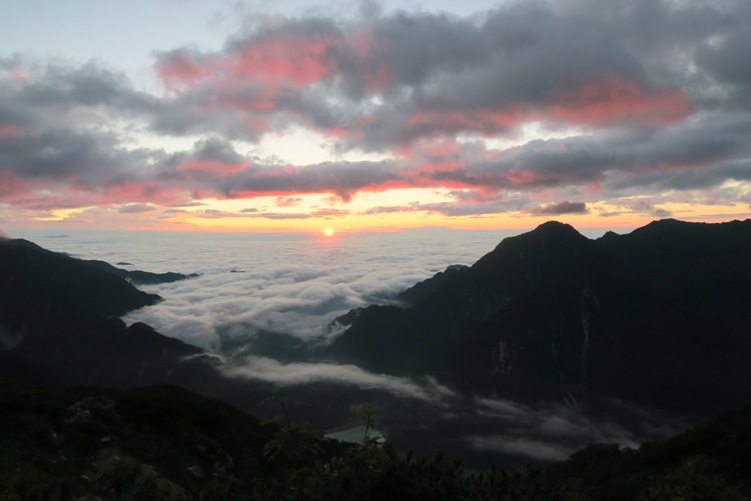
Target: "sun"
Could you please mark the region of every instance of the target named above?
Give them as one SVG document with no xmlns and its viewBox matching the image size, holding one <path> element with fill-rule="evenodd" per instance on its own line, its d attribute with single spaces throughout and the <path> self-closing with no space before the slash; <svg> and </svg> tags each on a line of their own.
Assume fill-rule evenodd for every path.
<svg viewBox="0 0 751 501">
<path fill-rule="evenodd" d="M 334 233 L 334 231 L 330 228 L 326 228 L 323 232 L 324 235 L 328 237 L 332 236 Z"/>
</svg>

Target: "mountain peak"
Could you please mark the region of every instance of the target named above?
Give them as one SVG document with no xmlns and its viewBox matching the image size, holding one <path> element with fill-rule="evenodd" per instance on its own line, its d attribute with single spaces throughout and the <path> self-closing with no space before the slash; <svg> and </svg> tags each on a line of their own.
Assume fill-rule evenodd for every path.
<svg viewBox="0 0 751 501">
<path fill-rule="evenodd" d="M 697 224 L 698 223 L 691 223 L 686 221 L 682 221 L 672 218 L 664 218 L 666 219 L 655 220 L 643 227 L 646 228 L 673 228 L 689 226 Z"/>
<path fill-rule="evenodd" d="M 592 242 L 570 225 L 556 221 L 547 221 L 533 230 L 519 235 L 503 239 L 493 251 L 482 258 L 472 267 L 477 268 L 483 268 L 489 265 L 494 268 L 497 262 L 505 262 L 504 267 L 523 256 L 534 261 L 549 261 L 556 258 L 567 259 L 573 254 L 580 254 Z"/>
<path fill-rule="evenodd" d="M 536 230 L 537 229 L 552 228 L 569 228 L 574 229 L 571 225 L 554 220 L 550 220 L 537 226 Z"/>
<path fill-rule="evenodd" d="M 531 233 L 554 234 L 559 234 L 561 235 L 566 234 L 577 235 L 581 236 L 581 234 L 572 226 L 568 224 L 553 220 L 541 224 L 536 227 Z"/>
<path fill-rule="evenodd" d="M 545 245 L 545 242 L 556 241 L 560 241 L 560 243 L 567 241 L 571 242 L 578 241 L 584 242 L 590 240 L 570 225 L 556 221 L 548 221 L 538 226 L 533 230 L 513 237 L 509 237 L 503 240 L 496 249 L 499 249 L 510 245 L 515 247 L 520 245 L 525 247 L 531 245 Z"/>
</svg>

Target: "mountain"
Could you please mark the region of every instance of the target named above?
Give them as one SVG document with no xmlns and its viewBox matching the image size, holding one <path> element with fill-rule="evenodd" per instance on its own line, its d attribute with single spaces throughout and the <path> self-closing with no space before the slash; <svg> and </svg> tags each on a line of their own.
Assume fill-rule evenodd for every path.
<svg viewBox="0 0 751 501">
<path fill-rule="evenodd" d="M 193 274 L 187 275 L 173 272 L 155 273 L 139 270 L 128 270 L 116 267 L 103 261 L 95 260 L 86 260 L 85 262 L 94 267 L 124 279 L 135 284 L 150 284 L 171 283 L 197 277 L 200 274 Z"/>
<path fill-rule="evenodd" d="M 349 328 L 320 356 L 340 363 L 352 361 L 379 373 L 414 375 L 431 374 L 460 393 L 449 392 L 431 378 L 417 379 L 444 395 L 437 400 L 419 401 L 344 382 L 320 382 L 288 388 L 287 398 L 311 404 L 293 415 L 322 427 L 343 424 L 355 405 L 367 402 L 379 407 L 381 428 L 405 450 L 413 449 L 421 456 L 443 449 L 482 468 L 491 463 L 513 465 L 529 458 L 527 447 L 570 451 L 586 442 L 579 435 L 555 437 L 547 433 L 568 433 L 579 422 L 617 431 L 582 435 L 634 442 L 662 439 L 667 433 L 641 434 L 642 428 L 665 422 L 663 431 L 684 429 L 695 417 L 684 421 L 656 411 L 665 420 L 652 421 L 650 411 L 614 420 L 612 413 L 628 414 L 632 408 L 625 400 L 678 412 L 708 415 L 751 402 L 747 386 L 749 343 L 744 305 L 748 303 L 748 222 L 708 225 L 660 221 L 627 235 L 609 234 L 598 240 L 587 239 L 569 226 L 551 221 L 526 234 L 507 239 L 471 267 L 453 266 L 401 293 L 398 304 L 353 310 L 336 322 Z M 104 266 L 44 250 L 28 241 L 0 241 L 0 378 L 19 380 L 61 392 L 75 385 L 127 388 L 168 383 L 213 397 L 260 416 L 269 416 L 277 408 L 260 402 L 272 389 L 270 384 L 226 375 L 221 361 L 195 347 L 163 336 L 144 324 L 125 325 L 118 317 L 124 312 L 160 300 L 135 289 L 127 278 Z M 470 438 L 515 436 L 526 432 L 517 452 L 476 451 Z M 361 471 L 345 463 L 330 462 L 328 472 L 361 478 Z M 424 470 L 422 462 L 393 465 L 402 480 Z M 33 436 L 47 437 L 53 428 L 20 418 L 18 428 L 32 423 Z M 516 420 L 540 419 L 550 413 L 550 419 L 524 430 Z M 172 397 L 154 390 L 153 396 L 168 408 Z M 138 459 L 138 471 L 151 471 L 152 459 Z M 122 424 L 118 409 L 105 426 Z M 310 469 L 303 473 L 315 479 L 324 470 Z M 64 421 L 64 412 L 40 405 Z M 500 420 L 493 411 L 518 413 Z M 187 486 L 184 468 L 174 472 Z M 553 403 L 563 401 L 583 412 Z M 172 416 L 165 407 L 154 413 Z M 621 457 L 606 447 L 604 455 Z M 633 432 L 620 432 L 635 422 Z M 567 420 L 569 413 L 586 417 Z M 95 440 L 114 436 L 109 431 Z M 593 455 L 604 462 L 598 448 Z M 161 432 L 145 431 L 151 437 Z"/>
<path fill-rule="evenodd" d="M 128 311 L 156 303 L 160 297 L 140 291 L 109 268 L 46 250 L 26 240 L 0 240 L 0 341 L 4 350 L 2 372 L 7 376 L 16 375 L 27 381 L 56 381 L 60 384 L 90 384 L 120 386 L 131 386 L 166 380 L 183 357 L 200 353 L 198 349 L 174 339 L 163 336 L 144 324 L 125 325 L 118 317 Z"/>
<path fill-rule="evenodd" d="M 695 499 L 742 500 L 751 497 L 751 484 L 748 473 L 751 462 L 751 408 L 747 406 L 732 411 L 708 422 L 688 430 L 662 443 L 643 443 L 638 450 L 622 448 L 615 444 L 592 444 L 574 453 L 569 459 L 554 464 L 547 468 L 541 480 L 557 486 L 556 491 L 570 494 L 564 499 L 586 499 L 614 501 L 640 499 Z"/>
<path fill-rule="evenodd" d="M 569 226 L 551 222 L 541 226 L 534 232 L 506 239 L 491 252 L 469 268 L 451 267 L 445 271 L 404 291 L 398 298 L 408 304 L 408 308 L 393 306 L 375 306 L 354 310 L 335 321 L 349 327 L 348 331 L 336 340 L 329 351 L 337 358 L 344 358 L 364 365 L 372 370 L 410 374 L 422 371 L 427 363 L 436 356 L 451 350 L 467 336 L 478 329 L 486 319 L 508 303 L 512 297 L 524 295 L 558 278 L 577 262 L 586 261 L 594 249 L 585 238 Z"/>
<path fill-rule="evenodd" d="M 691 223 L 669 219 L 653 222 L 626 235 L 607 234 L 597 242 L 619 259 L 630 266 L 640 279 L 659 295 L 705 314 L 718 316 L 741 315 L 751 320 L 746 291 L 751 279 L 751 220 L 715 224 Z"/>
<path fill-rule="evenodd" d="M 751 366 L 745 361 L 751 350 L 749 306 L 751 302 L 751 221 L 716 224 L 687 223 L 669 220 L 656 222 L 626 235 L 608 234 L 597 240 L 589 240 L 567 224 L 548 222 L 530 232 L 503 240 L 495 249 L 470 267 L 452 267 L 400 294 L 402 305 L 374 306 L 357 309 L 337 319 L 332 329 L 347 328 L 328 348 L 324 356 L 361 364 L 373 371 L 415 375 L 429 373 L 467 393 L 492 394 L 521 400 L 560 399 L 576 406 L 593 395 L 617 397 L 674 411 L 711 415 L 751 401 L 751 390 L 737 383 L 751 379 Z"/>
<path fill-rule="evenodd" d="M 172 384 L 215 398 L 262 416 L 268 415 L 270 406 L 260 404 L 274 389 L 272 385 L 259 381 L 227 376 L 219 359 L 199 348 L 161 334 L 142 322 L 128 326 L 118 317 L 130 310 L 152 304 L 160 300 L 158 296 L 140 291 L 131 284 L 137 279 L 106 263 L 82 260 L 47 250 L 25 240 L 0 239 L 0 377 L 60 392 L 77 385 L 122 388 L 140 387 L 157 384 Z M 305 419 L 316 422 L 326 421 L 331 426 L 341 425 L 350 415 L 348 402 L 338 401 L 331 391 L 320 386 L 295 389 L 293 393 L 309 402 L 324 403 L 310 406 Z M 179 274 L 144 274 L 151 279 L 190 278 Z"/>
</svg>

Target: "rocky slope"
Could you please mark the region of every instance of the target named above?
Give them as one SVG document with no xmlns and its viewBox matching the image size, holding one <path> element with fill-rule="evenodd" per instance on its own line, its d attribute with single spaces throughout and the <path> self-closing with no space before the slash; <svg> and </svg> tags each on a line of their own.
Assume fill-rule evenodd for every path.
<svg viewBox="0 0 751 501">
<path fill-rule="evenodd" d="M 751 287 L 751 221 L 716 224 L 685 223 L 671 220 L 657 222 L 626 235 L 609 234 L 598 240 L 587 239 L 570 226 L 554 222 L 545 223 L 533 231 L 505 240 L 471 267 L 452 267 L 400 294 L 403 306 L 375 306 L 354 310 L 336 321 L 349 328 L 330 347 L 327 355 L 364 365 L 374 371 L 408 374 L 430 373 L 466 392 L 500 395 L 522 400 L 563 399 L 576 406 L 590 394 L 613 396 L 681 412 L 712 414 L 751 401 L 751 390 L 738 383 L 751 379 L 751 368 L 745 361 L 751 352 Z"/>
</svg>

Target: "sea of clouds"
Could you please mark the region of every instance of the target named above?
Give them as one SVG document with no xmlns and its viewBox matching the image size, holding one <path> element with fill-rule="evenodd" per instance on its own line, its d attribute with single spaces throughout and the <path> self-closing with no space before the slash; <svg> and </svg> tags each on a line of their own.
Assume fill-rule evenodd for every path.
<svg viewBox="0 0 751 501">
<path fill-rule="evenodd" d="M 599 416 L 556 402 L 533 407 L 510 401 L 458 394 L 430 376 L 411 378 L 372 373 L 353 365 L 278 358 L 253 351 L 258 335 L 283 337 L 300 346 L 327 341 L 332 334 L 328 326 L 337 317 L 356 307 L 392 301 L 398 293 L 453 264 L 471 265 L 506 237 L 520 232 L 421 230 L 409 232 L 340 234 L 330 238 L 315 234 L 204 234 L 117 232 L 23 235 L 41 245 L 79 258 L 104 260 L 122 268 L 159 272 L 171 271 L 200 276 L 169 284 L 139 285 L 142 290 L 162 296 L 163 302 L 126 314 L 126 323 L 145 322 L 164 334 L 201 347 L 217 355 L 226 376 L 267 383 L 281 388 L 320 383 L 352 395 L 352 390 L 366 392 L 381 407 L 383 428 L 394 438 L 422 449 L 435 441 L 436 433 L 446 438 L 440 442 L 441 448 L 498 460 L 499 455 L 519 461 L 547 461 L 561 459 L 587 443 L 596 440 L 634 446 L 645 440 L 659 440 L 686 426 L 687 420 L 627 405 Z"/>
<path fill-rule="evenodd" d="M 320 339 L 331 321 L 353 308 L 391 300 L 396 294 L 452 264 L 471 264 L 495 246 L 507 234 L 486 232 L 452 232 L 421 231 L 408 233 L 356 234 L 340 234 L 329 238 L 314 234 L 289 234 L 203 235 L 199 236 L 171 235 L 145 240 L 140 247 L 137 241 L 131 242 L 139 249 L 122 248 L 120 260 L 130 263 L 127 268 L 201 274 L 196 278 L 174 283 L 139 287 L 163 297 L 163 302 L 131 313 L 125 317 L 126 322 L 144 321 L 165 334 L 222 354 L 243 340 L 253 338 L 261 331 L 288 334 L 304 341 Z"/>
<path fill-rule="evenodd" d="M 78 258 L 103 260 L 122 268 L 158 272 L 168 271 L 200 275 L 191 279 L 167 284 L 147 285 L 136 284 L 141 290 L 161 295 L 161 303 L 128 313 L 124 318 L 127 323 L 145 322 L 160 332 L 229 358 L 262 332 L 290 335 L 302 343 L 327 341 L 332 332 L 327 328 L 333 320 L 353 308 L 392 301 L 398 293 L 453 264 L 471 264 L 495 247 L 504 237 L 519 233 L 508 231 L 456 231 L 435 229 L 404 232 L 365 233 L 340 233 L 328 238 L 320 234 L 101 232 L 80 232 L 65 234 L 42 233 L 23 235 L 48 249 L 64 252 Z"/>
<path fill-rule="evenodd" d="M 168 284 L 136 285 L 146 292 L 159 294 L 163 299 L 160 303 L 130 313 L 123 318 L 127 323 L 145 322 L 160 332 L 222 355 L 263 332 L 288 334 L 304 342 L 321 340 L 332 320 L 353 308 L 392 301 L 398 293 L 454 264 L 470 265 L 492 250 L 503 238 L 521 233 L 517 231 L 468 231 L 436 229 L 396 232 L 339 233 L 330 238 L 316 233 L 253 233 L 105 232 L 101 231 L 60 233 L 38 232 L 12 236 L 27 238 L 48 249 L 67 253 L 78 258 L 103 260 L 122 268 L 155 272 L 176 272 L 201 276 Z"/>
</svg>

